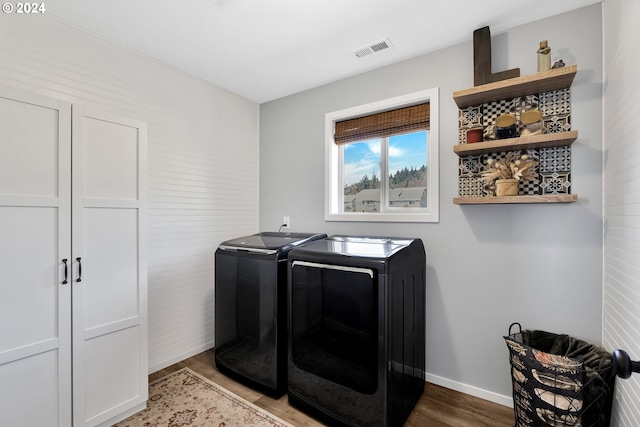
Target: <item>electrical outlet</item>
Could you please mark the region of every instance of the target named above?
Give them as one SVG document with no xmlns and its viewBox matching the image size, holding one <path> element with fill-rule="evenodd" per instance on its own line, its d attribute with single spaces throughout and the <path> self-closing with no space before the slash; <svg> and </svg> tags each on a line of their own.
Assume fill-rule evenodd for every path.
<svg viewBox="0 0 640 427">
<path fill-rule="evenodd" d="M 288 216 L 284 216 L 283 219 L 283 224 L 282 229 L 284 230 L 288 230 L 291 228 L 290 221 L 290 217 Z"/>
</svg>

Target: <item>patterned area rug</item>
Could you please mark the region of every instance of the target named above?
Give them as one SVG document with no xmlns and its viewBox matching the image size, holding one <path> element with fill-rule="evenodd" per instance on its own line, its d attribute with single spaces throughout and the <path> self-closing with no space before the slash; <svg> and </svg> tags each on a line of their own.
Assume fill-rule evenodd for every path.
<svg viewBox="0 0 640 427">
<path fill-rule="evenodd" d="M 187 368 L 183 368 L 151 384 L 149 390 L 149 399 L 147 403 L 147 408 L 118 423 L 113 427 L 183 427 L 187 426 L 212 427 L 250 426 L 261 427 L 294 427 L 292 425 L 225 389 Z"/>
</svg>

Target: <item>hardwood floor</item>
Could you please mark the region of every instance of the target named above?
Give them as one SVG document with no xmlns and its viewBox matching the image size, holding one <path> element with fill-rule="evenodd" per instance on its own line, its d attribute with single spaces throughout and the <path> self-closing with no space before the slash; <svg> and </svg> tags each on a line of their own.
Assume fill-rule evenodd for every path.
<svg viewBox="0 0 640 427">
<path fill-rule="evenodd" d="M 513 409 L 429 383 L 427 383 L 424 393 L 405 423 L 405 427 L 512 427 L 514 423 Z M 313 427 L 326 425 L 290 405 L 286 395 L 276 399 L 247 387 L 233 380 L 221 373 L 215 368 L 214 353 L 213 349 L 199 354 L 150 375 L 148 380 L 152 382 L 182 368 L 187 367 L 210 379 L 221 386 L 296 426 Z"/>
</svg>

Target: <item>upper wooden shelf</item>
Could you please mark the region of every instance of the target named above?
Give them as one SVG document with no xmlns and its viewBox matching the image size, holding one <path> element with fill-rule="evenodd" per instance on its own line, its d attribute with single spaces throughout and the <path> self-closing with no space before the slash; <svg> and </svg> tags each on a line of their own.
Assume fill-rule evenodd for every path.
<svg viewBox="0 0 640 427">
<path fill-rule="evenodd" d="M 463 108 L 473 105 L 477 105 L 495 100 L 512 98 L 544 92 L 568 88 L 572 85 L 573 80 L 577 72 L 577 65 L 573 65 L 525 76 L 504 80 L 454 92 L 453 97 L 458 107 Z"/>
<path fill-rule="evenodd" d="M 453 147 L 454 152 L 459 156 L 464 156 L 502 151 L 542 148 L 565 146 L 570 146 L 578 137 L 578 131 L 566 131 L 568 132 L 551 133 L 547 134 L 520 136 L 522 137 L 480 142 L 476 143 L 458 144 Z"/>
</svg>

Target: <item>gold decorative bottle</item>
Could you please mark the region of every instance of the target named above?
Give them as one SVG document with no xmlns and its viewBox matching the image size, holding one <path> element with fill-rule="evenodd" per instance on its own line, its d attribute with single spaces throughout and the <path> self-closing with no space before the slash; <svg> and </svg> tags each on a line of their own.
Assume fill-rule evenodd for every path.
<svg viewBox="0 0 640 427">
<path fill-rule="evenodd" d="M 551 50 L 546 39 L 540 42 L 540 47 L 537 52 L 537 72 L 545 71 L 551 69 L 551 56 L 550 54 Z"/>
</svg>

